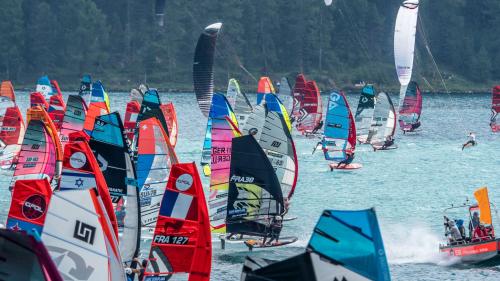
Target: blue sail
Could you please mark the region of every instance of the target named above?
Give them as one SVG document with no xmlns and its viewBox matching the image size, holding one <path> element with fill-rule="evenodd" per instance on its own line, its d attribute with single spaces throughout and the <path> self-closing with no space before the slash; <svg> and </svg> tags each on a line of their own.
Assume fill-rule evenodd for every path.
<svg viewBox="0 0 500 281">
<path fill-rule="evenodd" d="M 337 162 L 346 159 L 346 151 L 354 151 L 356 142 L 356 130 L 351 111 L 350 110 L 349 105 L 343 93 L 335 91 L 330 94 L 329 99 L 324 132 L 324 137 L 322 141 L 323 144 L 325 159 L 329 161 L 335 161 Z"/>
<path fill-rule="evenodd" d="M 309 243 L 308 248 L 323 257 L 341 263 L 344 267 L 365 277 L 371 280 L 390 280 L 390 275 L 384 248 L 376 214 L 374 209 L 366 209 L 368 210 L 351 211 L 329 210 L 325 210 L 319 220 L 315 228 Z"/>
</svg>

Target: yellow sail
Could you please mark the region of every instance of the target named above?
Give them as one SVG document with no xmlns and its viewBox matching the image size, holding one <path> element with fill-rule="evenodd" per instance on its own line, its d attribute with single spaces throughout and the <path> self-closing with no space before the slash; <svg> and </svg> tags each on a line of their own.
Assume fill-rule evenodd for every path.
<svg viewBox="0 0 500 281">
<path fill-rule="evenodd" d="M 478 203 L 480 211 L 480 221 L 482 224 L 491 225 L 492 223 L 490 204 L 487 187 L 482 187 L 475 191 L 474 195 Z"/>
</svg>

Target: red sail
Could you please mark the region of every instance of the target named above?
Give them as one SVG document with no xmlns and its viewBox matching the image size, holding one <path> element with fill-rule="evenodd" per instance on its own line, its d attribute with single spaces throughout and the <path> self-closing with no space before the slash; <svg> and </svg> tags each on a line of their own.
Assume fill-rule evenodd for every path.
<svg viewBox="0 0 500 281">
<path fill-rule="evenodd" d="M 211 261 L 211 239 L 209 219 L 203 189 L 196 166 L 193 162 L 185 164 L 173 164 L 166 190 L 164 194 L 150 252 L 149 259 L 150 264 L 145 276 L 166 276 L 178 273 L 189 273 L 189 281 L 210 281 Z"/>
<path fill-rule="evenodd" d="M 0 139 L 5 145 L 18 144 L 20 145 L 22 142 L 22 134 L 24 134 L 24 124 L 21 113 L 18 107 L 15 106 L 7 108 L 2 124 L 0 132 Z"/>
<path fill-rule="evenodd" d="M 105 179 L 101 171 L 98 163 L 90 147 L 86 141 L 71 141 L 65 145 L 64 151 L 63 166 L 60 185 L 60 190 L 83 189 L 97 188 L 99 194 L 112 225 L 115 235 L 118 235 L 118 228 L 117 221 L 112 202 Z"/>
<path fill-rule="evenodd" d="M 306 84 L 307 82 L 304 75 L 303 74 L 299 74 L 296 78 L 295 83 L 293 90 L 293 95 L 294 99 L 293 104 L 293 109 L 291 114 L 294 119 L 298 118 L 300 114 L 300 110 L 302 101 L 305 94 Z"/>
<path fill-rule="evenodd" d="M 60 130 L 62 125 L 66 108 L 62 95 L 53 95 L 52 97 L 51 95 L 49 102 L 48 113 L 54 124 L 54 125 L 58 131 Z"/>
<path fill-rule="evenodd" d="M 52 189 L 47 179 L 38 179 L 34 180 L 19 180 L 15 182 L 12 195 L 12 199 L 7 221 L 7 228 L 18 231 L 23 230 L 30 233 L 34 230 L 39 234 L 40 234 L 44 224 L 51 196 L 52 196 Z"/>
<path fill-rule="evenodd" d="M 30 94 L 30 105 L 31 107 L 40 106 L 46 110 L 50 107 L 49 106 L 42 93 L 36 92 Z"/>
<path fill-rule="evenodd" d="M 133 100 L 129 102 L 128 101 L 125 114 L 124 125 L 124 130 L 126 134 L 128 140 L 129 140 L 131 144 L 134 138 L 134 137 L 137 120 L 137 117 L 139 113 L 141 106 L 141 105 L 137 100 Z"/>
<path fill-rule="evenodd" d="M 168 102 L 170 103 L 160 105 L 160 108 L 166 120 L 169 132 L 168 131 L 169 138 L 171 145 L 175 148 L 176 142 L 177 144 L 178 132 L 178 123 L 175 108 L 172 102 Z"/>
<path fill-rule="evenodd" d="M 322 106 L 320 92 L 317 86 L 315 81 L 307 81 L 304 94 L 300 103 L 300 109 L 299 116 L 297 120 L 297 129 L 301 132 L 305 133 L 309 133 L 313 131 L 322 119 Z"/>
</svg>

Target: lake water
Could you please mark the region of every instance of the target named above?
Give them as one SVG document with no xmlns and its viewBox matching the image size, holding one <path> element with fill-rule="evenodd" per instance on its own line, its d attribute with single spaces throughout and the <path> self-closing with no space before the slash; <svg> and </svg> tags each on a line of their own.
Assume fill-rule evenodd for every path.
<svg viewBox="0 0 500 281">
<path fill-rule="evenodd" d="M 363 209 L 375 207 L 380 224 L 393 280 L 500 280 L 500 267 L 459 267 L 438 254 L 438 245 L 443 239 L 443 209 L 453 204 L 463 203 L 467 197 L 473 201 L 473 191 L 478 187 L 489 186 L 491 202 L 500 205 L 500 187 L 498 174 L 500 162 L 500 135 L 491 134 L 488 126 L 491 100 L 490 94 L 443 94 L 439 95 L 424 95 L 422 129 L 419 133 L 403 135 L 398 132 L 396 142 L 399 148 L 395 150 L 374 152 L 367 146 L 358 146 L 355 162 L 362 163 L 364 167 L 358 171 L 330 171 L 320 153 L 310 154 L 317 141 L 297 136 L 295 140 L 299 159 L 299 178 L 290 213 L 299 219 L 286 223 L 282 236 L 297 235 L 300 241 L 284 247 L 253 251 L 251 255 L 275 259 L 283 259 L 302 252 L 317 220 L 323 209 Z M 164 93 L 161 98 L 164 102 L 173 101 L 176 107 L 180 130 L 178 144 L 176 148 L 179 159 L 183 162 L 200 162 L 202 142 L 205 132 L 206 120 L 199 111 L 194 94 L 172 94 Z M 214 244 L 213 257 L 212 280 L 239 280 L 243 260 L 249 253 L 243 246 L 230 244 L 223 251 Z M 6 190 L 10 178 L 3 176 L 1 180 L 4 190 L 0 199 L 0 221 L 5 222 L 10 202 L 10 196 Z M 124 112 L 128 93 L 110 93 L 111 109 Z M 461 146 L 470 130 L 477 133 L 478 146 L 461 151 Z M 17 92 L 18 102 L 24 113 L 29 101 L 27 93 Z M 355 109 L 359 95 L 348 95 L 349 102 Z M 495 226 L 499 226 L 499 216 L 493 215 Z M 204 185 L 208 187 L 208 179 L 204 178 Z M 250 100 L 255 100 L 255 96 L 250 96 Z"/>
</svg>

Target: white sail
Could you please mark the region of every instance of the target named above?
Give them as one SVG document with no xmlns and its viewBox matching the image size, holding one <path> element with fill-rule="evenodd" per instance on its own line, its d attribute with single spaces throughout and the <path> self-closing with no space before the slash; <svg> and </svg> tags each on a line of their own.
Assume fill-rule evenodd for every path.
<svg viewBox="0 0 500 281">
<path fill-rule="evenodd" d="M 259 140 L 261 136 L 262 130 L 264 126 L 266 115 L 266 108 L 262 105 L 258 105 L 256 106 L 255 106 L 252 113 L 249 117 L 245 125 L 241 127 L 240 128 L 240 132 L 244 135 L 252 134 L 256 138 L 254 139 Z"/>
<path fill-rule="evenodd" d="M 232 108 L 237 120 L 239 128 L 243 128 L 245 125 L 249 117 L 252 112 L 253 108 L 245 94 L 241 92 L 239 84 L 236 79 L 233 78 L 229 80 L 226 96 L 228 102 Z"/>
<path fill-rule="evenodd" d="M 295 159 L 295 153 L 293 145 L 293 141 L 283 117 L 278 112 L 269 112 L 266 117 L 264 126 L 259 141 L 259 143 L 270 161 L 281 184 L 282 192 L 284 196 L 290 197 L 295 186 L 296 178 L 297 163 Z"/>
<path fill-rule="evenodd" d="M 116 239 L 100 198 L 95 188 L 85 190 L 71 190 L 56 192 L 52 196 L 41 237 L 45 245 L 64 280 L 125 280 L 125 277 Z"/>
<path fill-rule="evenodd" d="M 394 40 L 394 49 L 395 65 L 399 81 L 402 87 L 406 86 L 411 80 L 414 56 L 414 51 L 416 30 L 418 14 L 419 0 L 405 0 L 399 9 L 395 25 Z"/>
<path fill-rule="evenodd" d="M 396 123 L 395 120 L 395 111 L 394 106 L 389 96 L 386 93 L 382 92 L 377 95 L 376 99 L 377 101 L 375 107 L 373 119 L 369 133 L 367 141 L 373 144 L 383 144 L 386 139 L 390 136 L 394 136 Z"/>
</svg>

